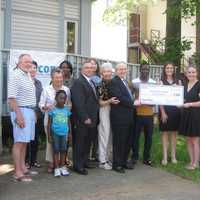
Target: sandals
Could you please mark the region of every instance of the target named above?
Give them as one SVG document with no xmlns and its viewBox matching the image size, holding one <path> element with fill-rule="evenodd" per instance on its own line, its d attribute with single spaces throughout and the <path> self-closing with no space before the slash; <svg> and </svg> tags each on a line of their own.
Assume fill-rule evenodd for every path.
<svg viewBox="0 0 200 200">
<path fill-rule="evenodd" d="M 24 175 L 38 175 L 39 174 L 38 171 L 30 170 L 29 170 L 25 172 L 24 171 Z"/>
<path fill-rule="evenodd" d="M 66 160 L 66 165 L 69 167 L 71 167 L 73 164 L 71 160 Z"/>
<path fill-rule="evenodd" d="M 41 168 L 41 164 L 38 162 L 34 162 L 34 164 L 33 162 L 31 166 L 38 168 Z"/>
<path fill-rule="evenodd" d="M 145 160 L 144 159 L 143 164 L 150 166 L 152 166 L 152 161 L 150 160 Z"/>
<path fill-rule="evenodd" d="M 48 166 L 47 171 L 49 173 L 53 173 L 54 169 L 53 166 Z"/>
<path fill-rule="evenodd" d="M 179 162 L 175 159 L 173 159 L 170 161 L 174 164 L 177 164 Z"/>
<path fill-rule="evenodd" d="M 24 175 L 17 177 L 15 174 L 13 177 L 15 182 L 32 182 L 32 178 L 28 176 Z"/>
<path fill-rule="evenodd" d="M 167 166 L 168 162 L 166 160 L 162 160 L 161 163 L 162 166 Z"/>
<path fill-rule="evenodd" d="M 196 169 L 200 167 L 199 166 L 191 164 L 190 164 L 185 167 L 187 170 L 191 170 L 191 171 Z"/>
</svg>

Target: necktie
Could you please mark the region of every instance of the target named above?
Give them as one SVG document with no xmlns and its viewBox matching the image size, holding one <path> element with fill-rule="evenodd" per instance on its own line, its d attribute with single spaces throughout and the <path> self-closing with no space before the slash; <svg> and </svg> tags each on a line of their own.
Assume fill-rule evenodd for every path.
<svg viewBox="0 0 200 200">
<path fill-rule="evenodd" d="M 133 97 L 130 89 L 128 85 L 128 82 L 125 80 L 123 80 L 125 86 L 132 100 L 133 100 Z"/>
<path fill-rule="evenodd" d="M 96 89 L 93 82 L 90 80 L 89 79 L 89 83 L 92 88 L 94 94 L 97 99 Z"/>
</svg>

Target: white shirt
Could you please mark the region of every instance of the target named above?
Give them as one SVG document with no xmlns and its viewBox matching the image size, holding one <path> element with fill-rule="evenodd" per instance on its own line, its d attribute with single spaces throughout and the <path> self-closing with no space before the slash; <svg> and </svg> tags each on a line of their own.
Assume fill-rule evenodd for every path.
<svg viewBox="0 0 200 200">
<path fill-rule="evenodd" d="M 132 85 L 133 83 L 134 88 L 139 89 L 139 88 L 140 83 L 143 83 L 139 77 L 137 78 L 132 80 Z M 156 84 L 155 83 L 157 82 L 152 79 L 150 77 L 147 82 L 144 83 Z"/>
<path fill-rule="evenodd" d="M 51 85 L 47 86 L 47 87 L 43 89 L 40 99 L 39 106 L 42 111 L 44 110 L 42 108 L 45 106 L 54 106 L 56 102 L 55 101 L 56 90 L 54 89 L 52 85 Z M 69 88 L 63 85 L 60 89 L 60 90 L 64 90 L 66 92 L 67 96 L 67 100 L 66 105 L 68 105 L 70 109 L 72 105 L 71 100 L 71 94 Z M 45 112 L 44 122 L 44 126 L 46 127 L 48 123 L 48 111 Z"/>
<path fill-rule="evenodd" d="M 42 111 L 42 107 L 47 106 L 51 106 L 55 104 L 55 100 L 56 90 L 52 87 L 54 86 L 51 85 L 47 86 L 47 87 L 43 89 L 40 99 L 39 106 Z M 70 106 L 71 108 L 71 96 L 69 88 L 63 85 L 60 89 L 60 90 L 64 90 L 66 92 L 67 96 L 67 100 L 66 105 Z"/>
</svg>

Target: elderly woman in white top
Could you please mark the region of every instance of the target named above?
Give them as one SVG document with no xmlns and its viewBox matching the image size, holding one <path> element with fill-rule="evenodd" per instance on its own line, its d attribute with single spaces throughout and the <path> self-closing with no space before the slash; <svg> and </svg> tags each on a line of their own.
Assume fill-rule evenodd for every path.
<svg viewBox="0 0 200 200">
<path fill-rule="evenodd" d="M 52 109 L 54 106 L 55 102 L 55 98 L 56 92 L 60 90 L 64 90 L 67 94 L 67 100 L 66 104 L 71 107 L 71 97 L 69 88 L 63 85 L 63 74 L 61 69 L 57 68 L 51 71 L 51 81 L 52 81 L 50 85 L 43 89 L 43 92 L 42 92 L 39 104 L 40 109 L 44 112 L 45 112 L 44 125 L 45 131 L 47 136 L 47 129 L 48 115 L 48 111 Z M 53 158 L 52 147 L 51 143 L 48 142 L 48 138 L 47 140 L 46 149 L 46 161 L 49 161 L 48 172 L 52 172 L 53 170 Z"/>
<path fill-rule="evenodd" d="M 119 102 L 120 101 L 116 99 L 116 97 L 109 98 L 108 94 L 108 90 L 107 86 L 110 82 L 112 78 L 113 69 L 111 63 L 104 63 L 101 68 L 101 72 L 102 80 L 101 84 L 98 88 L 98 90 L 100 97 L 99 104 L 100 102 L 100 107 L 99 116 L 100 122 L 98 128 L 98 133 L 99 151 L 99 160 L 100 162 L 99 167 L 108 170 L 112 169 L 111 165 L 109 164 L 108 151 L 109 143 L 109 139 L 111 135 L 110 116 L 110 104 L 118 104 Z"/>
</svg>

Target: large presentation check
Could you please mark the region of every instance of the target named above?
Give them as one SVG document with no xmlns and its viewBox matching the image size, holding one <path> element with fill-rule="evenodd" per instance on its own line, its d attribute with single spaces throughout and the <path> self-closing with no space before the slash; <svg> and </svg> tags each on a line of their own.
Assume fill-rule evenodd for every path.
<svg viewBox="0 0 200 200">
<path fill-rule="evenodd" d="M 140 84 L 139 89 L 139 97 L 141 104 L 152 105 L 168 105 L 179 106 L 183 105 L 184 101 L 184 90 L 183 86 L 170 86 L 166 85 L 148 84 Z"/>
</svg>

